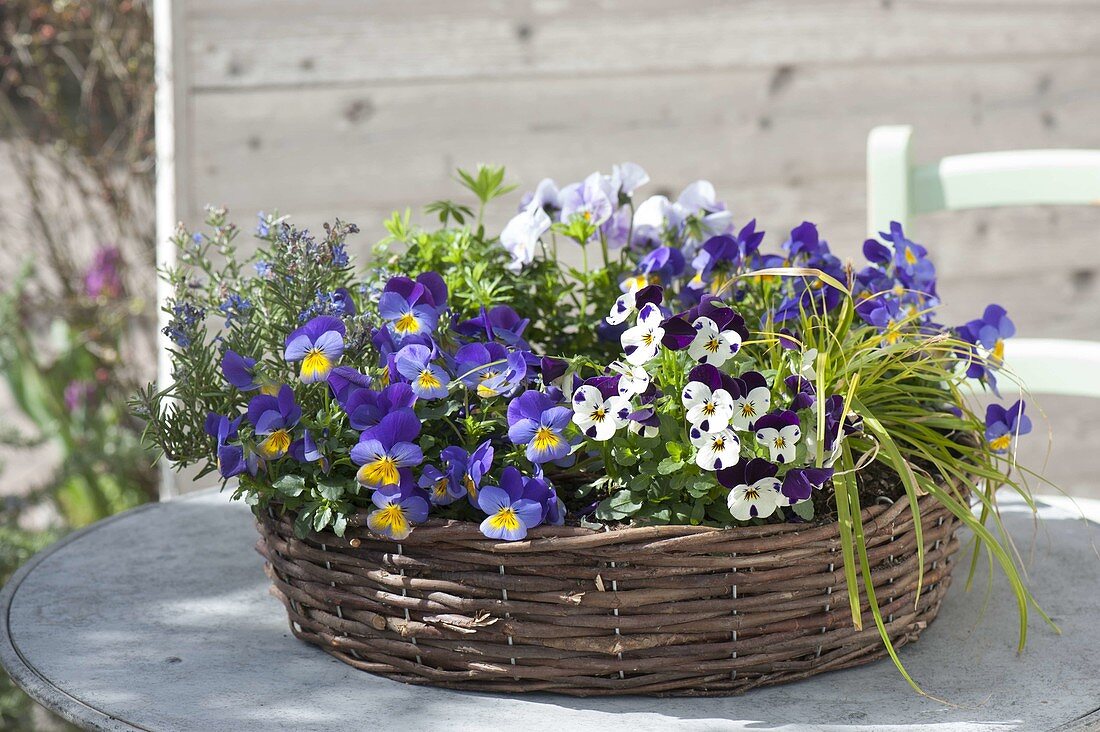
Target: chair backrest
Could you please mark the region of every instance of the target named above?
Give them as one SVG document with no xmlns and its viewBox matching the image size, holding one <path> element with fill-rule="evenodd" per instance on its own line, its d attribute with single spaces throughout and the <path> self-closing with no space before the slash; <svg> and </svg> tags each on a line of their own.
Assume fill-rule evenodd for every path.
<svg viewBox="0 0 1100 732">
<path fill-rule="evenodd" d="M 907 226 L 911 215 L 936 211 L 1026 205 L 1100 205 L 1100 150 L 1027 150 L 979 153 L 950 156 L 929 164 L 913 165 L 911 154 L 912 128 L 908 126 L 875 127 L 869 135 L 867 152 L 868 230 L 870 236 L 887 229 L 892 220 Z"/>
<path fill-rule="evenodd" d="M 908 126 L 885 126 L 872 129 L 867 146 L 868 232 L 871 238 L 888 229 L 891 221 L 897 221 L 908 229 L 912 215 L 936 211 L 1026 205 L 1100 205 L 1100 150 L 1034 150 L 991 152 L 950 156 L 929 164 L 913 165 L 911 152 L 912 128 Z M 1028 390 L 1037 393 L 1100 397 L 1100 343 L 1072 340 L 1012 338 L 1006 344 L 1005 363 Z"/>
</svg>

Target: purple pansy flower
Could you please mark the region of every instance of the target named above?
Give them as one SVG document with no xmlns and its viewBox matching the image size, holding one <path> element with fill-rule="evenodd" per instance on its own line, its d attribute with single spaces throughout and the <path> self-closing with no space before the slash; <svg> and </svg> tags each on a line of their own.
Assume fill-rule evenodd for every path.
<svg viewBox="0 0 1100 732">
<path fill-rule="evenodd" d="M 395 356 L 396 369 L 409 383 L 416 396 L 425 399 L 439 399 L 447 396 L 450 377 L 442 367 L 431 362 L 433 357 L 432 349 L 420 344 L 411 344 L 402 348 Z"/>
<path fill-rule="evenodd" d="M 781 412 L 766 414 L 757 419 L 753 427 L 758 444 L 766 447 L 769 451 L 770 461 L 788 464 L 794 460 L 797 448 L 797 444 L 801 436 L 801 430 L 799 417 L 794 411 L 786 410 Z"/>
<path fill-rule="evenodd" d="M 255 380 L 255 369 L 256 359 L 249 357 L 243 356 L 230 349 L 226 351 L 221 360 L 221 369 L 226 381 L 236 388 L 242 391 L 251 391 L 259 388 L 259 384 Z"/>
<path fill-rule="evenodd" d="M 560 379 L 566 374 L 569 365 L 567 361 L 545 356 L 541 358 L 540 367 L 543 383 L 548 385 L 553 383 Z"/>
<path fill-rule="evenodd" d="M 217 443 L 216 458 L 217 469 L 222 477 L 227 479 L 248 471 L 254 475 L 258 469 L 255 459 L 247 460 L 242 446 L 228 444 L 237 439 L 239 426 L 242 416 L 231 421 L 227 416 L 210 413 L 207 418 L 204 426 L 207 434 L 216 438 Z"/>
<path fill-rule="evenodd" d="M 356 476 L 360 484 L 373 488 L 400 484 L 404 472 L 422 462 L 423 454 L 419 446 L 413 442 L 420 434 L 421 424 L 411 408 L 402 408 L 387 414 L 377 425 L 362 433 L 359 441 L 350 451 L 351 461 L 360 466 Z"/>
<path fill-rule="evenodd" d="M 877 295 L 862 300 L 856 306 L 856 311 L 864 321 L 876 327 L 882 332 L 884 341 L 891 345 L 897 343 L 901 335 L 899 323 L 905 319 L 898 301 L 894 298 Z"/>
<path fill-rule="evenodd" d="M 349 366 L 337 366 L 330 373 L 327 381 L 335 399 L 341 407 L 346 407 L 349 399 L 356 390 L 369 388 L 371 384 L 371 378 Z"/>
<path fill-rule="evenodd" d="M 460 481 L 454 480 L 450 472 L 445 472 L 433 465 L 426 465 L 423 470 L 417 484 L 427 491 L 430 500 L 433 505 L 447 505 L 465 496 L 466 492 Z"/>
<path fill-rule="evenodd" d="M 814 490 L 822 488 L 825 482 L 831 478 L 834 472 L 833 468 L 801 468 L 799 469 L 790 469 L 785 475 L 780 489 L 787 505 L 793 505 L 810 498 Z"/>
<path fill-rule="evenodd" d="M 411 532 L 413 524 L 421 523 L 427 519 L 429 512 L 429 504 L 424 491 L 412 484 L 408 479 L 395 488 L 376 490 L 370 498 L 377 508 L 367 516 L 367 526 L 373 532 L 397 541 L 405 539 Z"/>
<path fill-rule="evenodd" d="M 717 475 L 719 482 L 730 490 L 727 500 L 728 508 L 735 519 L 743 521 L 753 518 L 765 518 L 773 514 L 779 505 L 786 502 L 780 491 L 781 483 L 775 476 L 779 468 L 765 459 L 754 458 L 746 463 L 741 463 L 719 471 Z"/>
<path fill-rule="evenodd" d="M 527 480 L 516 468 L 509 466 L 503 470 L 499 486 L 485 486 L 478 495 L 477 506 L 488 515 L 480 527 L 483 534 L 489 538 L 513 541 L 525 538 L 529 529 L 536 527 L 542 522 L 545 512 L 544 506 L 531 498 L 524 497 Z"/>
<path fill-rule="evenodd" d="M 897 222 L 890 222 L 890 232 L 880 232 L 880 238 L 893 244 L 893 261 L 897 278 L 905 288 L 936 295 L 936 275 L 934 265 L 927 257 L 927 250 L 922 246 L 913 242 L 905 237 L 901 224 Z"/>
<path fill-rule="evenodd" d="M 567 223 L 578 216 L 594 226 L 600 226 L 611 217 L 613 210 L 612 203 L 605 189 L 602 176 L 598 173 L 593 173 L 582 183 L 577 183 L 564 187 L 561 192 L 561 221 Z"/>
<path fill-rule="evenodd" d="M 681 249 L 668 246 L 660 246 L 644 256 L 639 262 L 634 275 L 623 280 L 619 287 L 625 292 L 634 291 L 649 285 L 669 283 L 675 278 L 681 275 L 685 267 L 685 259 Z"/>
<path fill-rule="evenodd" d="M 348 397 L 345 409 L 351 427 L 358 430 L 367 430 L 377 425 L 387 414 L 400 409 L 412 407 L 416 400 L 416 396 L 409 384 L 395 383 L 387 386 L 380 391 L 364 388 L 357 389 Z"/>
<path fill-rule="evenodd" d="M 455 354 L 455 370 L 461 381 L 469 388 L 474 389 L 481 398 L 488 398 L 501 395 L 507 396 L 525 381 L 527 373 L 527 364 L 523 353 L 518 351 L 510 351 L 498 343 L 473 343 L 462 346 Z"/>
<path fill-rule="evenodd" d="M 483 338 L 487 341 L 498 341 L 510 347 L 527 349 L 529 344 L 521 337 L 530 320 L 519 316 L 514 309 L 507 305 L 498 305 L 489 310 L 482 307 L 480 313 L 477 317 L 459 323 L 452 328 L 462 336 L 472 339 Z"/>
<path fill-rule="evenodd" d="M 532 463 L 538 464 L 560 460 L 568 455 L 571 447 L 569 442 L 563 435 L 572 418 L 572 411 L 568 408 L 556 405 L 548 396 L 538 391 L 528 390 L 511 401 L 507 410 L 507 416 L 509 427 L 508 435 L 513 444 L 526 447 L 525 454 Z"/>
<path fill-rule="evenodd" d="M 257 361 L 251 357 L 243 356 L 231 350 L 227 350 L 223 356 L 221 363 L 222 372 L 227 382 L 241 391 L 249 391 L 260 389 L 262 393 L 272 395 L 277 394 L 279 385 L 258 378 L 259 372 L 256 367 Z"/>
<path fill-rule="evenodd" d="M 785 383 L 792 394 L 792 401 L 791 408 L 796 411 L 812 408 L 816 401 L 816 391 L 812 382 L 808 379 L 800 375 L 795 374 L 785 378 Z"/>
<path fill-rule="evenodd" d="M 346 328 L 343 322 L 337 318 L 329 316 L 318 316 L 287 336 L 284 357 L 289 362 L 302 361 L 299 377 L 303 383 L 312 383 L 325 380 L 343 353 Z"/>
<path fill-rule="evenodd" d="M 1007 409 L 997 404 L 990 404 L 987 408 L 985 420 L 986 424 L 985 433 L 986 440 L 992 450 L 997 453 L 1003 453 L 1008 451 L 1013 441 L 1017 436 L 1030 433 L 1032 426 L 1030 418 L 1025 415 L 1025 402 L 1018 400 Z"/>
<path fill-rule="evenodd" d="M 389 279 L 378 302 L 379 314 L 398 341 L 408 336 L 428 334 L 435 330 L 440 315 L 446 304 L 448 295 L 446 286 L 441 276 L 434 272 L 424 272 L 414 281 L 406 277 L 394 277 Z"/>
<path fill-rule="evenodd" d="M 566 510 L 564 505 L 558 496 L 555 489 L 543 475 L 537 473 L 535 477 L 526 478 L 523 496 L 540 504 L 543 509 L 542 523 L 553 525 L 564 525 Z"/>
<path fill-rule="evenodd" d="M 989 352 L 989 360 L 997 367 L 1003 361 L 1005 340 L 1015 334 L 1015 327 L 1013 323 L 1008 317 L 1004 308 L 996 304 L 990 304 L 985 310 L 981 318 L 970 321 L 963 326 L 969 336 L 967 340 L 982 346 Z"/>
<path fill-rule="evenodd" d="M 494 450 L 490 441 L 486 440 L 471 453 L 458 446 L 450 446 L 442 450 L 441 457 L 446 464 L 450 480 L 449 489 L 459 497 L 466 495 L 471 505 L 476 506 L 482 479 L 487 475 L 491 467 L 494 455 Z"/>
<path fill-rule="evenodd" d="M 301 416 L 301 410 L 294 400 L 294 393 L 289 385 L 283 385 L 276 396 L 261 394 L 252 398 L 248 406 L 247 415 L 254 428 L 255 436 L 264 438 L 255 448 L 263 459 L 276 459 L 286 454 L 292 442 L 291 431 L 297 424 Z"/>
<path fill-rule="evenodd" d="M 299 462 L 306 463 L 320 461 L 323 471 L 327 473 L 329 466 L 329 462 L 324 456 L 318 444 L 314 438 L 310 429 L 304 429 L 302 437 L 292 443 L 289 449 L 290 456 Z"/>
</svg>

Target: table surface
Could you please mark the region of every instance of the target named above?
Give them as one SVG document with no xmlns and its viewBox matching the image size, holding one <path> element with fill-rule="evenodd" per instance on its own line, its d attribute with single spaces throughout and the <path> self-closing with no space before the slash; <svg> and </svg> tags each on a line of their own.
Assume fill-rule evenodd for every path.
<svg viewBox="0 0 1100 732">
<path fill-rule="evenodd" d="M 78 532 L 35 557 L 13 577 L 0 596 L 0 660 L 15 680 L 39 702 L 86 728 L 110 730 L 338 730 L 379 728 L 391 731 L 521 729 L 525 732 L 601 729 L 666 730 L 994 730 L 1100 729 L 1100 555 L 1095 547 L 1098 527 L 1062 506 L 1045 506 L 1037 523 L 1021 505 L 1006 506 L 1004 521 L 1029 562 L 1033 591 L 1064 631 L 1061 637 L 1034 619 L 1026 652 L 1015 654 L 1016 611 L 1005 581 L 996 579 L 983 616 L 986 587 L 984 562 L 972 592 L 963 592 L 964 577 L 957 577 L 939 617 L 918 642 L 901 650 L 902 661 L 927 691 L 951 703 L 946 705 L 912 692 L 888 660 L 735 697 L 711 699 L 659 699 L 635 697 L 576 699 L 545 694 L 503 697 L 403 685 L 355 670 L 291 636 L 282 605 L 269 595 L 260 557 L 252 549 L 256 536 L 247 507 L 209 490 L 184 499 L 135 509 Z"/>
</svg>

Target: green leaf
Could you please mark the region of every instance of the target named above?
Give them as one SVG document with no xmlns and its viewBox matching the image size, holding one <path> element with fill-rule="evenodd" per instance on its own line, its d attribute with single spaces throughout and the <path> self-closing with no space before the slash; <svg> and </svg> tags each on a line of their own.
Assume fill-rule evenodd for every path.
<svg viewBox="0 0 1100 732">
<path fill-rule="evenodd" d="M 319 481 L 317 486 L 319 494 L 324 498 L 330 501 L 337 501 L 342 497 L 345 491 L 345 487 L 343 483 L 328 481 Z"/>
<path fill-rule="evenodd" d="M 333 512 L 330 506 L 326 506 L 315 513 L 313 524 L 314 530 L 319 532 L 331 523 L 333 519 Z"/>
<path fill-rule="evenodd" d="M 643 505 L 641 501 L 637 500 L 629 490 L 620 490 L 599 504 L 597 511 L 597 518 L 618 520 L 633 515 L 641 509 Z"/>
<path fill-rule="evenodd" d="M 701 498 L 709 495 L 714 486 L 712 481 L 705 479 L 698 479 L 691 482 L 687 487 L 687 491 L 693 498 Z"/>
<path fill-rule="evenodd" d="M 814 505 L 812 500 L 806 500 L 793 504 L 791 507 L 794 513 L 802 519 L 808 521 L 812 520 L 814 516 Z"/>
<path fill-rule="evenodd" d="M 305 478 L 297 474 L 288 474 L 281 477 L 273 483 L 273 487 L 280 493 L 287 496 L 296 497 L 300 495 L 305 489 Z"/>
<path fill-rule="evenodd" d="M 313 519 L 313 514 L 311 510 L 305 509 L 299 511 L 294 522 L 294 529 L 295 535 L 299 538 L 304 538 L 309 534 Z"/>
<path fill-rule="evenodd" d="M 348 520 L 348 516 L 344 513 L 338 513 L 333 522 L 333 531 L 337 536 L 342 537 L 344 536 Z"/>
<path fill-rule="evenodd" d="M 684 462 L 669 457 L 660 462 L 657 467 L 658 472 L 662 475 L 668 475 L 678 471 L 684 467 Z"/>
</svg>

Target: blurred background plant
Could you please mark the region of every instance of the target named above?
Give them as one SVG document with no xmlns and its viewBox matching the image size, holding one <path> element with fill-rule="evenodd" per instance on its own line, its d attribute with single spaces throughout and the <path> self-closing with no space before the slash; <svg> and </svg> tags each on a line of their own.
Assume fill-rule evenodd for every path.
<svg viewBox="0 0 1100 732">
<path fill-rule="evenodd" d="M 139 441 L 141 427 L 126 414 L 126 397 L 155 373 L 154 229 L 153 40 L 150 6 L 139 0 L 0 0 L 0 261 L 0 487 L 0 580 L 6 581 L 22 562 L 66 531 L 156 497 L 156 474 Z M 43 716 L 4 677 L 0 686 L 0 729 L 54 728 L 62 724 Z"/>
</svg>

